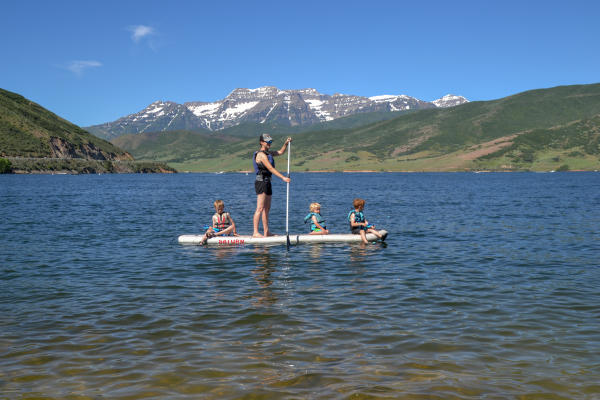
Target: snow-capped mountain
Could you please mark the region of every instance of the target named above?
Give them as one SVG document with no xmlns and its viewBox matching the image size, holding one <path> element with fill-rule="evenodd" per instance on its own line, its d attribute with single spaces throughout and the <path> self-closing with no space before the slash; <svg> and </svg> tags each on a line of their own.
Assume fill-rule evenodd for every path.
<svg viewBox="0 0 600 400">
<path fill-rule="evenodd" d="M 268 122 L 291 126 L 306 125 L 329 121 L 342 117 L 364 112 L 389 112 L 453 106 L 467 102 L 465 98 L 460 96 L 448 95 L 433 102 L 428 102 L 404 95 L 385 95 L 370 97 L 340 94 L 329 95 L 319 93 L 316 89 L 283 90 L 269 86 L 255 89 L 235 89 L 224 99 L 214 102 L 189 102 L 182 104 L 158 101 L 151 104 L 140 112 L 123 117 L 113 122 L 93 126 L 85 128 L 98 136 L 109 139 L 128 133 L 135 133 L 180 130 L 208 129 L 213 131 L 227 128 L 245 122 L 263 123 Z"/>
<path fill-rule="evenodd" d="M 436 107 L 441 108 L 446 108 L 456 106 L 467 102 L 469 101 L 465 98 L 461 96 L 451 95 L 453 94 L 447 94 L 441 98 L 436 100 L 432 102 Z"/>
<path fill-rule="evenodd" d="M 198 128 L 198 120 L 196 116 L 183 105 L 172 102 L 155 101 L 140 112 L 123 117 L 115 121 L 89 127 L 85 129 L 95 135 L 107 139 L 111 139 L 129 133 L 151 132 L 177 130 L 193 130 Z"/>
</svg>

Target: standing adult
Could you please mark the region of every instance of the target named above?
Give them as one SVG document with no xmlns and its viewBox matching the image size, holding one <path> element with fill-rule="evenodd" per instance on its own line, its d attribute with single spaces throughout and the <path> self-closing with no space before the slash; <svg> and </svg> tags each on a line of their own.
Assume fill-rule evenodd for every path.
<svg viewBox="0 0 600 400">
<path fill-rule="evenodd" d="M 275 164 L 274 157 L 284 154 L 288 146 L 292 139 L 288 137 L 282 147 L 279 151 L 270 151 L 270 147 L 273 141 L 272 137 L 268 134 L 264 133 L 259 137 L 260 149 L 253 154 L 253 163 L 256 174 L 255 185 L 255 190 L 257 197 L 257 205 L 253 220 L 253 237 L 259 237 L 274 236 L 269 230 L 268 221 L 272 195 L 271 176 L 276 175 L 285 182 L 289 183 L 291 179 L 285 176 L 275 169 Z M 259 223 L 262 216 L 263 236 L 259 232 Z"/>
</svg>

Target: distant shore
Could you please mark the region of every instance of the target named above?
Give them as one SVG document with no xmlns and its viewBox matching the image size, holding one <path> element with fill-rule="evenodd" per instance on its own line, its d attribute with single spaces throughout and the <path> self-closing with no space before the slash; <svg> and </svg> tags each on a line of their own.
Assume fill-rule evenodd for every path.
<svg viewBox="0 0 600 400">
<path fill-rule="evenodd" d="M 577 170 L 569 170 L 559 171 L 553 170 L 545 171 L 523 170 L 475 170 L 453 171 L 429 171 L 425 170 L 421 171 L 397 171 L 365 170 L 315 170 L 291 171 L 291 173 L 371 173 L 476 173 L 474 174 L 483 173 L 523 173 L 527 172 L 538 173 L 572 172 L 599 172 L 599 170 L 583 170 L 579 169 Z M 180 173 L 195 173 L 218 174 L 226 173 L 231 174 L 241 173 L 239 174 L 254 174 L 254 171 L 250 170 L 243 170 L 241 171 L 180 171 Z"/>
<path fill-rule="evenodd" d="M 23 157 L 2 157 L 10 162 L 8 165 L 9 169 L 3 172 L 10 174 L 72 174 L 70 175 L 85 174 L 122 173 L 175 173 L 178 171 L 165 163 L 142 161 L 120 160 L 102 160 L 79 158 L 45 158 Z"/>
</svg>

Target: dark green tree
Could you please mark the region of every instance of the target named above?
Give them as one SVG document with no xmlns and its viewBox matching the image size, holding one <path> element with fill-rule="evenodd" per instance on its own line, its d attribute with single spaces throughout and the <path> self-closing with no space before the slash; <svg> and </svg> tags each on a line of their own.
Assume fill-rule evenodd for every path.
<svg viewBox="0 0 600 400">
<path fill-rule="evenodd" d="M 12 169 L 11 163 L 9 160 L 2 158 L 0 158 L 0 174 L 6 173 L 10 173 Z"/>
</svg>

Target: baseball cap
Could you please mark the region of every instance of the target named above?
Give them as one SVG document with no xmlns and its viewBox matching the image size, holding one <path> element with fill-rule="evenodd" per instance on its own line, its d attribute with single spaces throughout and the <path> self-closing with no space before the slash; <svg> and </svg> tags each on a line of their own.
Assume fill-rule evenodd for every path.
<svg viewBox="0 0 600 400">
<path fill-rule="evenodd" d="M 272 142 L 273 140 L 271 136 L 267 133 L 262 133 L 260 137 L 260 141 L 267 142 Z"/>
</svg>

